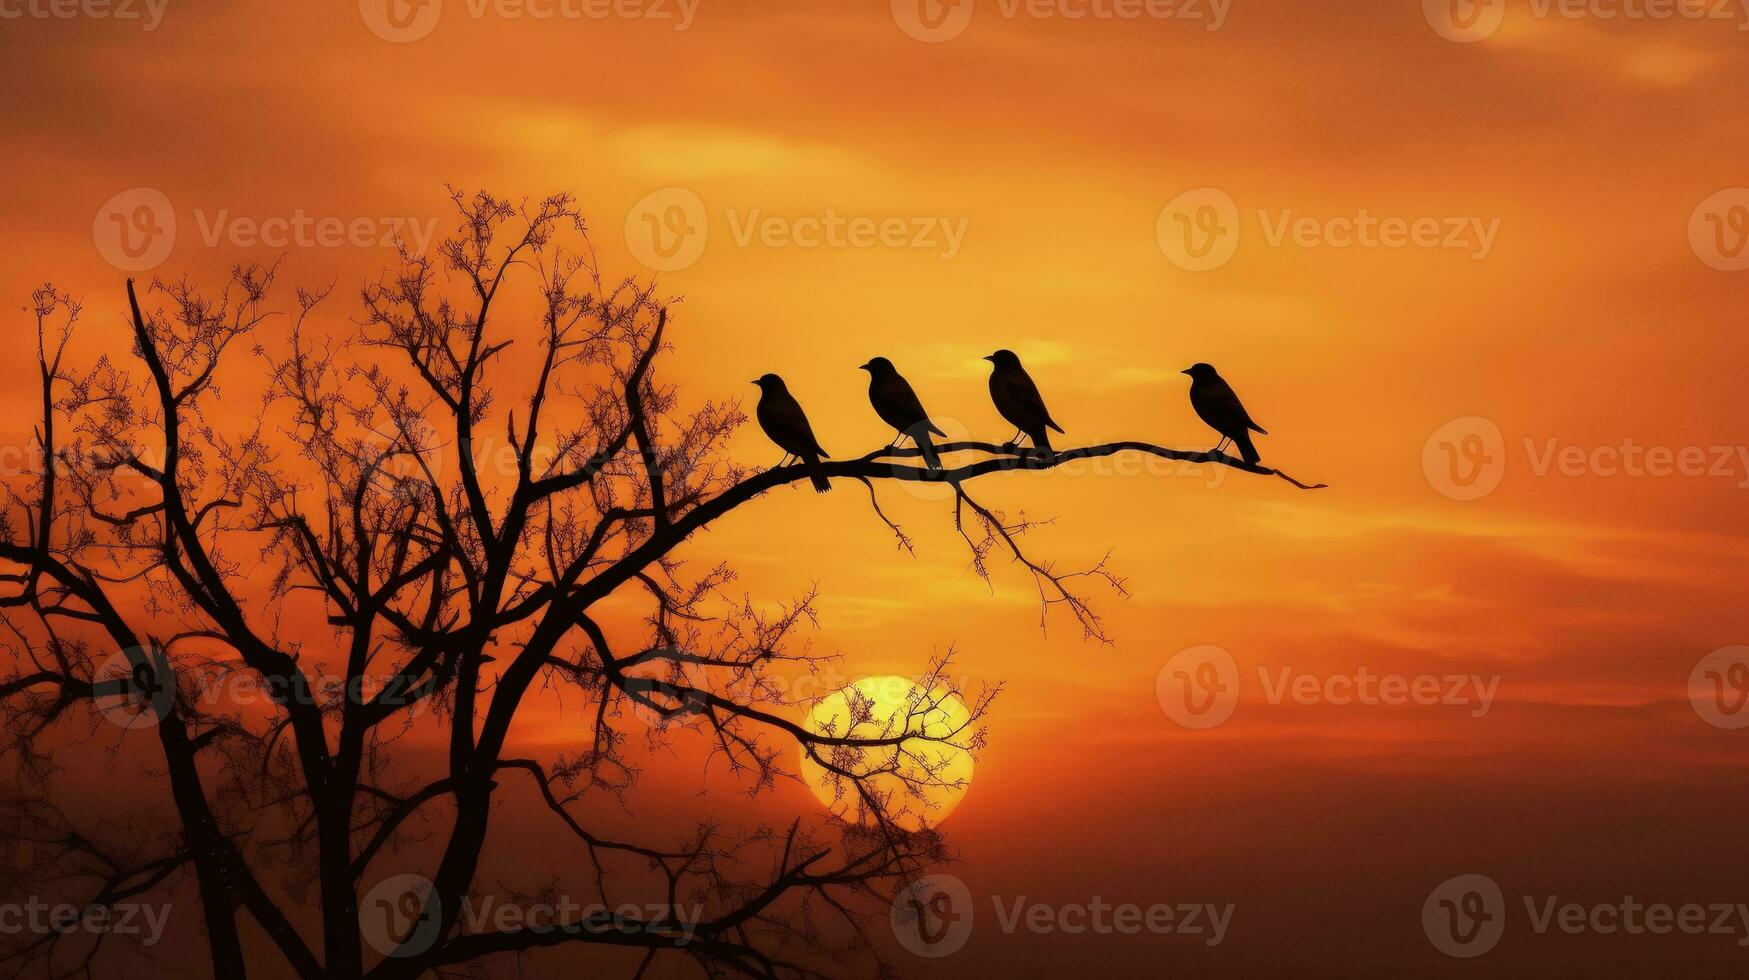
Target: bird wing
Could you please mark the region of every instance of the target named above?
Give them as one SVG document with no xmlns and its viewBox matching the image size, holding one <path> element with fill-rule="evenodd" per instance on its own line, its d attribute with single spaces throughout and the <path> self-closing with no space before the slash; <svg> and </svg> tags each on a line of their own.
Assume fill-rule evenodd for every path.
<svg viewBox="0 0 1749 980">
<path fill-rule="evenodd" d="M 902 376 L 895 373 L 877 380 L 871 386 L 871 400 L 878 414 L 889 424 L 901 431 L 909 430 L 920 422 L 927 422 L 927 415 L 914 390 Z M 931 423 L 930 430 L 941 434 Z"/>
<path fill-rule="evenodd" d="M 1218 378 L 1209 382 L 1202 392 L 1211 407 L 1233 423 L 1233 427 L 1241 430 L 1248 429 L 1267 435 L 1265 430 L 1254 422 L 1229 384 L 1223 379 Z"/>
<path fill-rule="evenodd" d="M 1040 423 L 1061 433 L 1062 429 L 1052 420 L 1035 383 L 1022 367 L 1002 371 L 993 376 L 993 397 L 1000 412 L 1011 422 L 1023 428 L 1037 427 Z"/>
<path fill-rule="evenodd" d="M 762 398 L 757 411 L 758 420 L 768 436 L 781 448 L 795 455 L 827 455 L 820 447 L 803 410 L 792 395 L 774 392 Z"/>
</svg>

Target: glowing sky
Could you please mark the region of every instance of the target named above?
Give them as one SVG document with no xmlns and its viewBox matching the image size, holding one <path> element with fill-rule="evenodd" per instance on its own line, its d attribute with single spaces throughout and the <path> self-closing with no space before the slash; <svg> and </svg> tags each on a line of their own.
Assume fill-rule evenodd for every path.
<svg viewBox="0 0 1749 980">
<path fill-rule="evenodd" d="M 1065 617 L 1041 635 L 1032 581 L 1000 561 L 992 587 L 972 576 L 944 500 L 889 490 L 888 510 L 919 542 L 915 559 L 902 555 L 854 485 L 824 497 L 788 489 L 736 513 L 692 552 L 732 560 L 748 593 L 774 601 L 820 586 L 818 648 L 843 652 L 847 677 L 912 672 L 949 645 L 967 679 L 1006 683 L 972 790 L 949 822 L 973 893 L 1156 900 L 1169 894 L 1238 901 L 1234 937 L 1214 953 L 1158 938 L 1103 943 L 985 931 L 945 966 L 902 959 L 906 971 L 1096 966 L 1134 976 L 1184 956 L 1194 970 L 1245 969 L 1370 945 L 1398 974 L 1448 968 L 1421 936 L 1416 913 L 1428 888 L 1454 873 L 1488 869 L 1517 889 L 1743 900 L 1714 858 L 1738 848 L 1744 736 L 1703 723 L 1684 697 L 1696 661 L 1749 635 L 1741 592 L 1746 539 L 1742 304 L 1748 279 L 1710 267 L 1689 240 L 1694 208 L 1717 191 L 1749 183 L 1744 37 L 1737 22 L 1540 17 L 1514 3 L 1494 36 L 1464 45 L 1436 34 L 1418 2 L 1327 4 L 1235 0 L 1218 32 L 1188 21 L 1009 17 L 982 0 L 963 35 L 932 45 L 907 36 L 885 3 L 701 2 L 685 31 L 670 20 L 506 17 L 451 0 L 426 38 L 393 44 L 369 30 L 356 5 L 170 2 L 154 31 L 112 19 L 0 21 L 5 261 L 8 336 L 25 345 L 28 290 L 50 278 L 87 302 L 77 355 L 90 359 L 118 342 L 123 276 L 92 243 L 105 201 L 130 188 L 155 188 L 176 208 L 177 242 L 155 274 L 216 280 L 233 262 L 285 255 L 285 282 L 339 286 L 325 310 L 333 330 L 357 315 L 356 288 L 391 261 L 387 248 L 248 245 L 234 224 L 297 216 L 451 223 L 444 183 L 514 196 L 576 191 L 606 270 L 641 274 L 635 205 L 673 187 L 696 196 L 709 232 L 694 262 L 661 275 L 679 304 L 666 369 L 688 400 L 752 398 L 751 377 L 783 373 L 835 456 L 865 453 L 889 437 L 863 398 L 863 360 L 891 356 L 947 431 L 1006 437 L 984 389 L 984 354 L 1003 346 L 1021 354 L 1073 445 L 1119 439 L 1208 446 L 1177 371 L 1199 360 L 1217 365 L 1265 428 L 1264 461 L 1332 489 L 1307 494 L 1271 478 L 1127 469 L 1009 477 L 980 484 L 987 504 L 1058 520 L 1029 537 L 1036 553 L 1076 567 L 1110 552 L 1133 597 L 1094 593 L 1115 645 L 1085 643 Z M 1257 668 L 1314 674 L 1484 675 L 1500 679 L 1492 707 L 1269 704 Z M 1231 721 L 1209 732 L 1181 728 L 1159 707 L 1155 678 L 1175 652 L 1206 643 L 1230 651 L 1247 686 Z M 1492 227 L 1485 259 L 1467 247 L 1366 247 L 1270 240 L 1283 221 L 1365 215 Z M 1233 201 L 1239 236 L 1231 260 L 1208 272 L 1180 269 L 1156 232 L 1168 201 L 1202 187 Z M 1497 490 L 1469 502 L 1444 495 L 1423 451 L 1441 425 L 1470 416 L 1492 421 L 1506 462 Z M 1602 475 L 1595 462 L 1629 445 L 1705 449 L 1718 475 Z M 904 221 L 903 245 L 801 247 L 793 235 L 828 217 Z M 5 446 L 27 445 L 36 375 L 21 346 L 0 365 Z M 569 723 L 554 713 L 519 731 L 528 742 L 562 747 Z M 1525 963 L 1598 952 L 1518 939 Z M 733 446 L 752 465 L 778 454 L 751 428 Z M 1585 455 L 1577 472 L 1538 465 L 1551 446 Z M 1651 954 L 1642 943 L 1594 961 L 1624 971 Z M 815 805 L 792 787 L 782 806 Z"/>
</svg>

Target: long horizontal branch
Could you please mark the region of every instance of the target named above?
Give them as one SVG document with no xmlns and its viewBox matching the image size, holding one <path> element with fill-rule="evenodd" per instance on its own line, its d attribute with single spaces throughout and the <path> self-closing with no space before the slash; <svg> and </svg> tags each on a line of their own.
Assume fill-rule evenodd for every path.
<svg viewBox="0 0 1749 980">
<path fill-rule="evenodd" d="M 1276 476 L 1302 490 L 1325 489 L 1328 484 L 1306 484 L 1280 470 L 1255 464 L 1212 450 L 1179 450 L 1138 441 L 1125 441 L 1051 452 L 972 441 L 935 443 L 937 453 L 980 452 L 991 458 L 937 471 L 879 463 L 882 458 L 917 458 L 922 454 L 914 447 L 881 449 L 854 460 L 823 462 L 819 470 L 826 476 L 891 478 L 927 482 L 955 483 L 989 473 L 1013 470 L 1047 471 L 1069 463 L 1133 452 L 1176 461 L 1217 464 L 1257 475 Z M 779 482 L 792 482 L 805 478 L 810 470 L 802 463 L 766 471 L 760 475 L 784 474 L 788 477 Z"/>
<path fill-rule="evenodd" d="M 810 478 L 816 472 L 828 478 L 864 479 L 890 479 L 928 483 L 957 483 L 992 473 L 1012 471 L 1046 471 L 1074 461 L 1106 457 L 1123 452 L 1135 452 L 1179 461 L 1212 463 L 1264 476 L 1277 476 L 1302 489 L 1322 489 L 1325 484 L 1305 484 L 1279 471 L 1216 452 L 1179 450 L 1136 441 L 1117 442 L 1050 453 L 1008 448 L 988 443 L 967 441 L 937 444 L 938 453 L 983 452 L 989 457 L 957 467 L 935 470 L 883 461 L 883 457 L 916 458 L 921 454 L 914 448 L 902 449 L 885 448 L 857 459 L 821 462 L 816 469 L 800 464 L 769 469 L 743 480 L 688 511 L 571 593 L 561 623 L 575 622 L 575 615 L 615 590 L 693 533 L 744 503 L 776 487 Z"/>
</svg>

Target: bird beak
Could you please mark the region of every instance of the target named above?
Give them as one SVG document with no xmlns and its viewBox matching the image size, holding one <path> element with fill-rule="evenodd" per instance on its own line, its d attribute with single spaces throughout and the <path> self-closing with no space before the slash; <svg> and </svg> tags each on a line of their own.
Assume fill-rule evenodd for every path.
<svg viewBox="0 0 1749 980">
<path fill-rule="evenodd" d="M 989 355 L 982 358 L 987 361 L 994 362 L 995 358 L 994 355 Z"/>
<path fill-rule="evenodd" d="M 859 369 L 866 370 L 870 370 L 870 362 L 866 362 L 858 366 Z"/>
<path fill-rule="evenodd" d="M 1189 375 L 1192 373 L 1188 368 L 1180 372 L 1182 374 Z"/>
</svg>

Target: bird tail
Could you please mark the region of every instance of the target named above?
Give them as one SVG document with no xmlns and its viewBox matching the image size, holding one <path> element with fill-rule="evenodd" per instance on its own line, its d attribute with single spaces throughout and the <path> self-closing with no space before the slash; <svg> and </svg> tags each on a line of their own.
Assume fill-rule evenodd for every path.
<svg viewBox="0 0 1749 980">
<path fill-rule="evenodd" d="M 913 431 L 913 436 L 929 470 L 938 471 L 942 469 L 941 461 L 935 447 L 931 441 L 925 427 L 920 425 Z"/>
<path fill-rule="evenodd" d="M 1242 431 L 1232 440 L 1239 449 L 1244 460 L 1248 464 L 1257 464 L 1260 459 L 1260 455 L 1254 445 L 1249 432 Z"/>
<path fill-rule="evenodd" d="M 1048 431 L 1042 427 L 1037 430 L 1029 434 L 1036 448 L 1048 454 L 1055 452 L 1050 442 Z"/>
<path fill-rule="evenodd" d="M 829 481 L 821 469 L 819 456 L 809 456 L 806 461 L 809 478 L 815 490 L 820 493 L 824 493 L 832 489 Z M 825 455 L 822 450 L 821 456 Z"/>
</svg>

